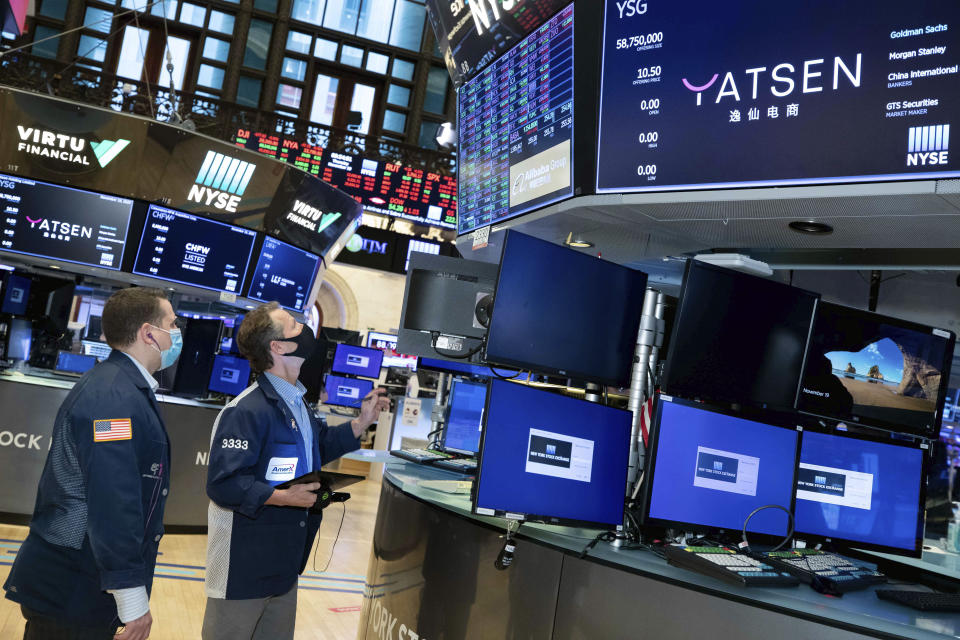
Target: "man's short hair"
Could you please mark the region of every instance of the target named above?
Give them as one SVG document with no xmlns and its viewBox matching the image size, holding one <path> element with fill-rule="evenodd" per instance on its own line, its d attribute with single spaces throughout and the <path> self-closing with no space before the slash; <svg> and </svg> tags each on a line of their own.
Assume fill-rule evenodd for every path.
<svg viewBox="0 0 960 640">
<path fill-rule="evenodd" d="M 271 313 L 281 307 L 277 302 L 269 302 L 259 306 L 245 315 L 237 335 L 237 341 L 240 353 L 249 360 L 252 370 L 258 374 L 271 368 L 274 364 L 270 346 L 271 341 L 283 339 L 283 328 L 272 318 Z"/>
<path fill-rule="evenodd" d="M 108 344 L 115 349 L 127 347 L 136 341 L 138 331 L 145 322 L 159 327 L 163 317 L 163 311 L 160 302 L 167 299 L 163 290 L 155 288 L 133 287 L 115 292 L 106 302 L 101 319 L 101 328 Z"/>
</svg>

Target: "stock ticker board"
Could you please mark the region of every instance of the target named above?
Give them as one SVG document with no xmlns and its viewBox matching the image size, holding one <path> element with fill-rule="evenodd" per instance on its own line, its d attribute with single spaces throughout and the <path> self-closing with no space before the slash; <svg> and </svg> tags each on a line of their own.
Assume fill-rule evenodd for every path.
<svg viewBox="0 0 960 640">
<path fill-rule="evenodd" d="M 420 224 L 453 229 L 457 227 L 457 209 L 456 178 L 420 169 L 333 151 L 281 136 L 240 129 L 235 134 L 234 141 L 237 145 L 291 164 L 350 195 L 360 203 L 365 211 L 391 216 Z"/>
</svg>

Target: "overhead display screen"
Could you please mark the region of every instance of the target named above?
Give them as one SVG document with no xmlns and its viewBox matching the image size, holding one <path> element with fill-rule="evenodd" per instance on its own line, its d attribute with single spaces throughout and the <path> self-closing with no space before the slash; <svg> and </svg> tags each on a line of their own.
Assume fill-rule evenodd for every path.
<svg viewBox="0 0 960 640">
<path fill-rule="evenodd" d="M 115 270 L 120 269 L 133 200 L 13 176 L 0 174 L 0 250 Z"/>
<path fill-rule="evenodd" d="M 266 237 L 248 290 L 247 297 L 263 302 L 276 301 L 284 307 L 298 311 L 302 311 L 311 289 L 318 268 L 319 256 L 270 237 Z"/>
<path fill-rule="evenodd" d="M 241 292 L 244 277 L 248 267 L 256 235 L 255 231 L 157 206 L 150 205 L 134 268 L 136 274 L 168 280 L 182 284 L 237 294 Z"/>
<path fill-rule="evenodd" d="M 571 4 L 527 37 L 460 89 L 458 94 L 459 132 L 458 163 L 459 217 L 458 230 L 460 234 L 513 217 L 572 195 L 573 71 L 573 8 Z"/>
<path fill-rule="evenodd" d="M 950 156 L 951 130 L 960 117 L 960 4 L 943 1 L 905 3 L 888 0 L 816 1 L 788 4 L 748 0 L 735 6 L 712 2 L 622 2 L 607 0 L 604 29 L 597 192 L 624 192 L 896 180 L 960 176 L 956 162 Z"/>
<path fill-rule="evenodd" d="M 237 145 L 291 164 L 355 198 L 366 211 L 395 217 L 421 224 L 456 229 L 457 200 L 455 177 L 394 163 L 384 162 L 329 150 L 290 138 L 239 128 L 233 139 Z"/>
</svg>

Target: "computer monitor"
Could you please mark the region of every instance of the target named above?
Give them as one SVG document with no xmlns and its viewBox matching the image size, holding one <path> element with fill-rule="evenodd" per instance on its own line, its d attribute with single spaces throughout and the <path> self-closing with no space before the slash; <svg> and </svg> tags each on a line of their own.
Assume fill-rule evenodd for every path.
<svg viewBox="0 0 960 640">
<path fill-rule="evenodd" d="M 652 525 L 683 528 L 693 531 L 726 530 L 740 532 L 750 512 L 759 507 L 773 504 L 791 510 L 792 504 L 799 434 L 797 428 L 763 423 L 726 413 L 715 408 L 661 395 L 658 402 L 651 436 L 646 474 L 647 487 L 644 505 L 644 521 Z M 747 530 L 755 533 L 782 537 L 788 533 L 789 516 L 778 508 L 759 511 L 750 521 Z"/>
<path fill-rule="evenodd" d="M 404 367 L 412 370 L 416 370 L 418 357 L 402 354 L 397 351 L 397 335 L 371 331 L 367 334 L 366 347 L 381 349 L 384 353 L 382 366 L 386 368 L 393 367 Z"/>
<path fill-rule="evenodd" d="M 99 341 L 102 334 L 102 316 L 96 315 L 88 315 L 87 324 L 85 331 L 85 336 L 88 340 Z"/>
<path fill-rule="evenodd" d="M 821 303 L 817 310 L 797 401 L 797 408 L 804 412 L 839 420 L 934 438 L 938 436 L 955 344 L 955 335 L 949 331 L 833 304 Z"/>
<path fill-rule="evenodd" d="M 629 384 L 647 280 L 645 273 L 514 231 L 507 231 L 485 349 L 487 363 L 595 382 L 623 386 Z"/>
<path fill-rule="evenodd" d="M 55 366 L 56 371 L 71 373 L 84 373 L 94 367 L 97 363 L 97 357 L 80 354 L 76 354 L 68 351 L 60 350 L 58 354 Z"/>
<path fill-rule="evenodd" d="M 244 358 L 227 355 L 216 355 L 214 359 L 213 370 L 209 380 L 208 389 L 213 392 L 222 393 L 233 396 L 239 395 L 248 386 L 251 370 L 249 361 Z"/>
<path fill-rule="evenodd" d="M 622 527 L 632 415 L 626 411 L 495 378 L 490 383 L 484 417 L 473 511 L 478 515 L 515 517 L 555 524 L 612 527 Z"/>
<path fill-rule="evenodd" d="M 378 349 L 342 344 L 337 344 L 331 369 L 332 373 L 354 375 L 372 378 L 379 378 L 384 352 Z"/>
<path fill-rule="evenodd" d="M 175 379 L 173 385 L 173 393 L 189 397 L 200 397 L 206 395 L 213 365 L 213 358 L 219 347 L 223 324 L 221 320 L 189 318 L 183 333 L 183 345 L 181 354 L 177 362 Z"/>
<path fill-rule="evenodd" d="M 30 279 L 13 274 L 9 274 L 6 279 L 2 305 L 0 308 L 0 312 L 15 315 L 24 315 L 26 311 L 29 298 L 31 283 Z"/>
<path fill-rule="evenodd" d="M 827 540 L 838 545 L 878 550 L 901 555 L 920 557 L 924 530 L 926 451 L 918 444 L 891 440 L 877 441 L 855 436 L 810 432 L 803 433 L 796 488 L 795 527 L 798 536 L 809 541 Z"/>
<path fill-rule="evenodd" d="M 15 360 L 28 361 L 30 358 L 32 341 L 33 325 L 30 320 L 22 318 L 12 318 L 8 329 L 6 358 L 10 360 Z"/>
<path fill-rule="evenodd" d="M 82 340 L 81 343 L 82 351 L 84 355 L 93 356 L 100 360 L 106 359 L 110 355 L 112 348 L 106 342 L 102 342 L 98 340 Z"/>
<path fill-rule="evenodd" d="M 397 346 L 400 353 L 444 359 L 469 358 L 474 361 L 480 361 L 480 349 L 486 330 L 477 313 L 478 305 L 494 293 L 498 267 L 494 264 L 415 252 L 410 256 L 410 268 L 407 275 Z"/>
<path fill-rule="evenodd" d="M 717 403 L 754 405 L 789 411 L 794 408 L 807 341 L 818 295 L 780 282 L 711 265 L 698 260 L 689 260 L 670 339 L 662 385 L 663 393 Z"/>
<path fill-rule="evenodd" d="M 482 428 L 482 421 L 487 391 L 487 384 L 457 379 L 452 381 L 449 399 L 449 413 L 441 442 L 444 450 L 474 457 L 478 453 Z"/>
<path fill-rule="evenodd" d="M 373 382 L 369 380 L 339 376 L 327 373 L 325 384 L 327 395 L 326 405 L 360 408 L 363 398 L 373 389 Z"/>
</svg>

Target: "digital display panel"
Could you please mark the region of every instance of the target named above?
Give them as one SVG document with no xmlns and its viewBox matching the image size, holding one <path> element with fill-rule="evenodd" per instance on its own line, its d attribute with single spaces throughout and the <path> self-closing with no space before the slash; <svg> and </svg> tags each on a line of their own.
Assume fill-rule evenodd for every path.
<svg viewBox="0 0 960 640">
<path fill-rule="evenodd" d="M 12 274 L 7 276 L 5 285 L 6 289 L 4 293 L 2 305 L 0 305 L 0 312 L 15 315 L 23 315 L 26 313 L 31 285 L 30 279 Z"/>
<path fill-rule="evenodd" d="M 478 454 L 482 427 L 482 421 L 487 391 L 487 384 L 455 379 L 451 384 L 449 407 L 449 414 L 443 433 L 443 444 L 444 450 L 472 456 Z"/>
<path fill-rule="evenodd" d="M 249 381 L 251 369 L 249 361 L 244 358 L 227 355 L 216 355 L 208 387 L 210 391 L 236 396 L 243 392 Z"/>
<path fill-rule="evenodd" d="M 56 371 L 81 374 L 93 368 L 97 363 L 96 357 L 87 355 L 73 353 L 61 350 L 58 354 L 57 360 L 55 366 Z"/>
<path fill-rule="evenodd" d="M 417 356 L 411 356 L 400 354 L 397 350 L 397 336 L 393 334 L 389 334 L 371 331 L 367 335 L 366 346 L 373 348 L 382 350 L 384 353 L 382 367 L 404 367 L 412 370 L 416 370 L 418 360 Z"/>
<path fill-rule="evenodd" d="M 373 381 L 362 379 L 344 377 L 328 374 L 326 378 L 325 387 L 327 398 L 324 403 L 328 405 L 360 408 L 363 400 L 373 389 Z"/>
<path fill-rule="evenodd" d="M 728 4 L 704 1 L 679 3 L 606 1 L 598 156 L 597 192 L 619 192 L 911 179 L 958 176 L 956 161 L 950 157 L 950 133 L 960 116 L 960 4 L 945 2 L 854 1 L 838 3 L 821 0 L 789 4 L 751 0 L 737 4 L 734 12 Z"/>
<path fill-rule="evenodd" d="M 810 338 L 797 404 L 799 410 L 816 415 L 935 438 L 940 425 L 939 412 L 950 376 L 955 340 L 952 332 L 919 325 L 869 312 L 826 303 L 818 305 Z"/>
<path fill-rule="evenodd" d="M 571 4 L 544 24 L 461 88 L 458 93 L 459 133 L 458 153 L 459 233 L 463 234 L 573 195 L 573 71 L 574 49 L 573 8 Z"/>
<path fill-rule="evenodd" d="M 523 515 L 526 520 L 542 520 L 550 524 L 595 523 L 616 526 L 622 525 L 632 416 L 629 412 L 523 385 L 495 379 L 491 381 L 483 427 L 481 450 L 473 511 L 480 515 L 499 516 L 507 513 Z"/>
<path fill-rule="evenodd" d="M 797 430 L 758 422 L 715 411 L 708 408 L 661 397 L 657 410 L 657 423 L 654 431 L 652 483 L 649 493 L 648 517 L 657 521 L 740 531 L 751 512 L 758 507 L 773 504 L 790 510 L 794 485 L 796 457 L 799 439 Z M 766 508 L 751 518 L 748 530 L 767 535 L 786 535 L 788 528 L 788 516 L 784 511 Z"/>
<path fill-rule="evenodd" d="M 168 280 L 182 284 L 236 294 L 240 293 L 252 252 L 256 231 L 157 206 L 150 205 L 134 268 L 136 274 Z"/>
<path fill-rule="evenodd" d="M 890 548 L 918 557 L 923 536 L 924 510 L 921 491 L 925 480 L 923 463 L 924 451 L 915 447 L 807 431 L 803 434 L 796 489 L 795 528 L 798 535 L 805 534 L 858 544 L 865 544 Z"/>
<path fill-rule="evenodd" d="M 319 256 L 267 236 L 264 241 L 246 297 L 263 302 L 276 301 L 284 307 L 298 311 L 302 311 L 310 293 L 318 267 Z"/>
<path fill-rule="evenodd" d="M 345 153 L 332 151 L 296 139 L 239 128 L 234 137 L 234 142 L 239 146 L 288 163 L 320 179 L 353 197 L 369 212 L 396 217 L 421 224 L 456 229 L 457 201 L 455 177 L 395 163 L 379 161 Z"/>
<path fill-rule="evenodd" d="M 340 343 L 336 347 L 331 371 L 335 373 L 354 375 L 375 378 L 379 377 L 384 356 L 384 352 L 379 349 L 350 345 Z"/>
<path fill-rule="evenodd" d="M 115 270 L 120 270 L 133 200 L 13 176 L 0 174 L 0 249 L 17 253 Z"/>
</svg>

